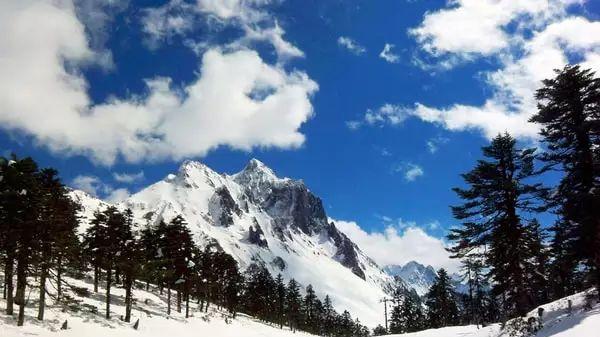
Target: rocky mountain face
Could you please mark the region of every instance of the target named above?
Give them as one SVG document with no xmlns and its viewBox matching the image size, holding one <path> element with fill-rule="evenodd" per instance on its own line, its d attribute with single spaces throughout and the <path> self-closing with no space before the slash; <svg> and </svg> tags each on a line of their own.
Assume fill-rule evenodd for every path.
<svg viewBox="0 0 600 337">
<path fill-rule="evenodd" d="M 431 266 L 426 266 L 415 261 L 411 261 L 403 265 L 388 265 L 384 267 L 384 271 L 390 275 L 399 279 L 411 288 L 414 289 L 419 296 L 425 296 L 431 286 L 435 282 L 437 271 Z M 450 274 L 455 291 L 462 293 L 468 293 L 468 286 L 463 282 L 458 274 Z"/>
<path fill-rule="evenodd" d="M 200 162 L 188 161 L 183 163 L 176 174 L 172 174 L 133 195 L 117 207 L 132 209 L 138 226 L 154 226 L 162 220 L 169 221 L 178 214 L 184 217 L 199 246 L 212 245 L 232 255 L 243 270 L 253 263 L 265 265 L 273 275 L 282 274 L 286 279 L 295 278 L 303 287 L 312 284 L 320 296 L 330 295 L 338 310 L 348 310 L 365 323 L 379 323 L 381 317 L 379 300 L 403 283 L 386 273 L 328 219 L 321 200 L 310 191 L 302 181 L 277 177 L 273 171 L 258 160 L 252 159 L 240 173 L 229 175 L 217 173 Z M 108 205 L 79 191 L 72 191 L 73 196 L 84 205 L 83 229 L 95 210 Z"/>
<path fill-rule="evenodd" d="M 383 268 L 390 275 L 399 278 L 407 284 L 408 284 L 416 291 L 419 296 L 424 296 L 434 282 L 436 277 L 436 272 L 434 268 L 430 266 L 425 266 L 415 261 L 411 261 L 404 265 L 388 265 Z"/>
</svg>

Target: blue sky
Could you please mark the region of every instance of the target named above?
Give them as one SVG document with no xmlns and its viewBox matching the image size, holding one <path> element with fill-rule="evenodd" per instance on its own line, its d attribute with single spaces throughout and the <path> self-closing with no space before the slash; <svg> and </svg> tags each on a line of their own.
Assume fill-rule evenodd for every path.
<svg viewBox="0 0 600 337">
<path fill-rule="evenodd" d="M 401 233 L 405 227 L 417 226 L 433 237 L 442 237 L 454 223 L 448 206 L 457 202 L 451 188 L 462 184 L 459 174 L 468 171 L 480 155 L 480 149 L 492 135 L 508 129 L 527 145 L 536 144 L 536 127 L 524 122 L 534 109 L 530 97 L 538 82 L 568 61 L 578 61 L 600 71 L 600 5 L 593 1 L 551 0 L 499 1 L 368 0 L 132 1 L 117 4 L 109 1 L 85 0 L 62 4 L 27 0 L 0 5 L 7 18 L 0 25 L 11 37 L 0 38 L 0 55 L 6 53 L 0 81 L 0 150 L 36 158 L 43 166 L 57 167 L 66 183 L 90 187 L 101 197 L 124 197 L 176 170 L 183 158 L 197 158 L 218 172 L 235 173 L 255 156 L 281 175 L 301 179 L 323 200 L 330 217 L 358 222 L 368 236 L 393 225 Z M 253 111 L 256 125 L 245 120 L 245 111 Z M 253 92 L 243 92 L 249 84 Z"/>
</svg>

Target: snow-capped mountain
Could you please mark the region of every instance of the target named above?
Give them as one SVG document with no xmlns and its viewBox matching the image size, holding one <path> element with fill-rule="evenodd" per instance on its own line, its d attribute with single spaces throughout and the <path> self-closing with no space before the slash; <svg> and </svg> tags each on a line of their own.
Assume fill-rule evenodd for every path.
<svg viewBox="0 0 600 337">
<path fill-rule="evenodd" d="M 383 268 L 388 274 L 401 280 L 409 287 L 414 289 L 419 296 L 423 296 L 427 294 L 428 290 L 435 281 L 436 277 L 436 270 L 431 266 L 426 266 L 415 261 L 411 261 L 403 265 L 388 265 Z M 468 287 L 462 281 L 460 275 L 454 273 L 450 275 L 455 290 L 459 293 L 468 293 Z"/>
<path fill-rule="evenodd" d="M 403 265 L 388 265 L 384 267 L 385 271 L 392 276 L 398 277 L 407 284 L 414 289 L 419 296 L 424 296 L 436 279 L 436 270 L 431 266 L 425 266 L 415 261 L 411 261 Z"/>
<path fill-rule="evenodd" d="M 157 224 L 161 220 L 168 221 L 178 215 L 183 215 L 199 246 L 213 245 L 233 256 L 243 270 L 253 263 L 264 264 L 274 276 L 280 273 L 286 278 L 294 278 L 304 286 L 312 284 L 320 296 L 330 295 L 338 310 L 348 310 L 368 325 L 380 323 L 381 317 L 380 299 L 393 291 L 397 284 L 393 277 L 386 273 L 328 219 L 321 200 L 311 192 L 302 181 L 277 177 L 273 171 L 258 160 L 252 159 L 241 172 L 231 175 L 217 173 L 200 162 L 187 161 L 182 164 L 176 174 L 172 174 L 133 195 L 117 206 L 121 208 L 131 208 L 140 226 Z M 109 205 L 80 191 L 73 191 L 72 195 L 83 204 L 83 227 L 87 224 L 95 209 Z"/>
</svg>

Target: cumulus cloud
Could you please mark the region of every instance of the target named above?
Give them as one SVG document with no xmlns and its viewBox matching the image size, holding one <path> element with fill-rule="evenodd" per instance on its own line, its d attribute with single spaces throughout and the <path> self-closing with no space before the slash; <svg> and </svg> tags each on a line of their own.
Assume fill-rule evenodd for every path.
<svg viewBox="0 0 600 337">
<path fill-rule="evenodd" d="M 160 7 L 147 8 L 142 11 L 143 14 L 141 19 L 142 29 L 147 38 L 147 43 L 151 48 L 155 48 L 162 42 L 176 35 L 183 35 L 193 29 L 194 17 L 194 6 L 181 0 L 172 0 Z"/>
<path fill-rule="evenodd" d="M 198 76 L 193 82 L 178 90 L 173 88 L 169 78 L 146 79 L 147 89 L 145 94 L 124 98 L 116 98 L 94 105 L 88 95 L 86 80 L 76 69 L 94 61 L 97 55 L 88 45 L 84 27 L 76 17 L 72 4 L 62 1 L 4 1 L 0 5 L 0 51 L 2 58 L 0 65 L 0 127 L 7 130 L 17 130 L 31 136 L 54 152 L 86 155 L 101 164 L 110 165 L 120 158 L 128 162 L 173 159 L 202 155 L 219 146 L 226 146 L 236 149 L 249 150 L 255 147 L 295 148 L 303 144 L 305 138 L 298 128 L 314 114 L 310 98 L 319 86 L 304 73 L 298 71 L 288 72 L 278 66 L 265 63 L 255 51 L 245 50 L 225 52 L 218 48 L 211 48 L 204 53 L 198 68 Z"/>
<path fill-rule="evenodd" d="M 290 58 L 305 56 L 303 52 L 284 38 L 285 31 L 273 17 L 266 11 L 266 6 L 271 4 L 273 0 L 197 0 L 195 4 L 191 4 L 182 0 L 171 0 L 162 6 L 146 9 L 142 18 L 143 29 L 147 36 L 151 47 L 155 47 L 161 42 L 175 35 L 186 36 L 202 18 L 206 18 L 209 26 L 214 30 L 218 30 L 224 26 L 235 26 L 241 29 L 244 33 L 241 37 L 232 42 L 229 47 L 233 48 L 246 47 L 256 41 L 270 43 L 282 62 Z M 195 46 L 200 42 L 191 40 L 186 40 L 188 45 Z"/>
<path fill-rule="evenodd" d="M 77 175 L 72 181 L 70 185 L 74 188 L 84 191 L 94 197 L 101 198 L 106 201 L 113 203 L 121 202 L 130 196 L 130 192 L 125 188 L 113 188 L 111 185 L 103 183 L 99 177 L 88 175 Z"/>
<path fill-rule="evenodd" d="M 448 8 L 426 13 L 421 25 L 408 31 L 417 39 L 423 49 L 430 53 L 440 55 L 448 53 L 458 54 L 466 58 L 472 57 L 476 54 L 483 55 L 490 55 L 508 47 L 511 42 L 511 35 L 506 32 L 507 26 L 516 20 L 521 19 L 520 23 L 534 26 L 548 16 L 556 13 L 560 10 L 559 1 L 547 0 L 457 0 L 448 2 Z"/>
<path fill-rule="evenodd" d="M 434 107 L 418 102 L 414 107 L 414 114 L 425 121 L 437 124 L 449 130 L 475 130 L 490 138 L 506 130 L 519 138 L 533 140 L 537 139 L 539 127 L 527 121 L 537 109 L 534 96 L 543 79 L 553 77 L 553 71 L 571 62 L 577 62 L 596 71 L 600 71 L 600 22 L 566 13 L 568 6 L 582 2 L 567 0 L 528 0 L 524 1 L 460 0 L 451 3 L 448 8 L 426 14 L 422 24 L 411 31 L 424 50 L 443 62 L 453 59 L 471 60 L 477 57 L 494 57 L 501 64 L 497 70 L 483 72 L 484 82 L 491 88 L 492 94 L 482 105 L 469 105 L 457 103 L 442 107 Z"/>
<path fill-rule="evenodd" d="M 93 176 L 81 175 L 76 176 L 71 183 L 71 186 L 75 188 L 83 191 L 95 197 L 97 197 L 99 193 L 102 189 L 103 185 L 101 181 L 98 177 Z"/>
<path fill-rule="evenodd" d="M 112 189 L 104 199 L 106 201 L 110 203 L 118 203 L 123 201 L 128 198 L 131 194 L 128 189 L 124 188 L 122 188 Z"/>
<path fill-rule="evenodd" d="M 399 56 L 393 52 L 394 45 L 392 44 L 386 43 L 383 49 L 379 55 L 379 57 L 390 63 L 397 63 L 399 60 Z"/>
<path fill-rule="evenodd" d="M 358 245 L 360 249 L 373 259 L 381 266 L 393 264 L 404 264 L 411 261 L 416 261 L 423 264 L 432 266 L 435 268 L 445 268 L 451 272 L 457 272 L 460 264 L 455 260 L 449 258 L 449 253 L 444 249 L 447 247 L 446 243 L 442 240 L 429 235 L 424 230 L 412 223 L 388 224 L 382 232 L 375 231 L 367 232 L 354 221 L 350 221 L 332 220 L 338 229 L 345 233 L 350 239 Z"/>
<path fill-rule="evenodd" d="M 141 171 L 137 173 L 116 173 L 118 172 L 113 173 L 113 178 L 118 182 L 131 184 L 132 183 L 138 182 L 144 180 L 145 176 L 143 171 Z"/>
<path fill-rule="evenodd" d="M 349 37 L 344 36 L 340 36 L 337 41 L 338 45 L 356 55 L 360 55 L 365 53 L 366 52 L 366 48 L 357 43 L 356 41 Z"/>
</svg>

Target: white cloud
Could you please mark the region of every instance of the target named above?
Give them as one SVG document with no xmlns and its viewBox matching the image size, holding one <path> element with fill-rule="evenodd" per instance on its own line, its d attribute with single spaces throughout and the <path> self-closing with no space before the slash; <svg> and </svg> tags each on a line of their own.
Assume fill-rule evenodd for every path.
<svg viewBox="0 0 600 337">
<path fill-rule="evenodd" d="M 402 124 L 403 122 L 414 114 L 414 109 L 405 107 L 403 106 L 386 103 L 375 109 L 368 109 L 365 113 L 362 120 L 351 120 L 346 122 L 347 127 L 352 130 L 357 130 L 364 124 L 372 126 L 378 126 L 382 127 L 388 125 L 396 126 Z"/>
<path fill-rule="evenodd" d="M 430 236 L 421 228 L 415 226 L 414 223 L 401 223 L 407 226 L 387 225 L 382 232 L 368 232 L 361 228 L 356 222 L 348 221 L 332 220 L 338 229 L 345 233 L 350 239 L 358 245 L 360 249 L 382 266 L 392 264 L 404 264 L 411 261 L 415 261 L 427 265 L 431 265 L 436 268 L 445 268 L 451 272 L 457 272 L 459 267 L 459 262 L 449 258 L 449 253 L 445 250 L 446 244 L 443 240 Z"/>
<path fill-rule="evenodd" d="M 365 122 L 371 125 L 384 125 L 388 124 L 393 125 L 398 125 L 402 123 L 409 117 L 412 112 L 412 109 L 397 105 L 387 103 L 374 110 L 369 109 L 364 116 Z"/>
<path fill-rule="evenodd" d="M 105 198 L 105 200 L 111 203 L 115 204 L 123 201 L 129 197 L 131 195 L 128 189 L 124 188 L 119 188 L 117 189 L 111 190 Z"/>
<path fill-rule="evenodd" d="M 426 13 L 420 26 L 409 31 L 427 52 L 438 55 L 449 53 L 458 54 L 469 59 L 475 55 L 490 55 L 508 47 L 511 42 L 511 37 L 506 31 L 508 25 L 518 19 L 520 23 L 534 26 L 547 17 L 561 11 L 560 1 L 550 0 L 454 0 L 448 2 L 448 7 L 440 10 Z"/>
<path fill-rule="evenodd" d="M 400 172 L 404 175 L 404 179 L 409 182 L 413 182 L 414 181 L 418 178 L 424 175 L 424 171 L 421 166 L 418 165 L 413 163 L 406 163 L 398 166 L 393 170 L 396 172 Z"/>
<path fill-rule="evenodd" d="M 527 121 L 537 109 L 534 96 L 543 79 L 554 77 L 554 70 L 570 62 L 577 62 L 596 71 L 600 71 L 600 22 L 576 16 L 565 14 L 567 6 L 581 2 L 565 0 L 489 1 L 458 0 L 448 8 L 427 14 L 421 26 L 412 31 L 424 49 L 439 60 L 447 61 L 457 57 L 466 60 L 481 56 L 491 56 L 498 59 L 500 66 L 497 70 L 483 72 L 484 81 L 492 90 L 492 95 L 480 105 L 468 105 L 457 103 L 444 107 L 433 107 L 420 103 L 415 104 L 414 114 L 425 121 L 437 124 L 447 129 L 456 131 L 473 130 L 483 133 L 488 139 L 506 130 L 518 138 L 536 140 L 540 127 Z M 456 34 L 457 27 L 461 27 L 466 33 Z M 509 31 L 508 24 L 516 26 Z"/>
<path fill-rule="evenodd" d="M 94 197 L 101 198 L 106 201 L 113 203 L 117 203 L 124 200 L 130 196 L 130 192 L 125 188 L 114 188 L 110 185 L 103 182 L 98 177 L 89 175 L 77 175 L 72 181 L 70 185 L 74 188 L 84 191 Z"/>
<path fill-rule="evenodd" d="M 365 53 L 366 52 L 366 48 L 357 43 L 356 41 L 349 37 L 344 36 L 340 36 L 337 41 L 338 45 L 344 48 L 352 53 L 356 55 L 360 55 Z"/>
<path fill-rule="evenodd" d="M 299 132 L 299 127 L 313 115 L 310 97 L 319 87 L 304 72 L 287 72 L 280 67 L 266 64 L 256 52 L 247 50 L 226 52 L 214 47 L 204 53 L 198 69 L 198 78 L 180 90 L 173 89 L 169 78 L 155 78 L 146 80 L 148 89 L 146 94 L 127 98 L 116 98 L 93 106 L 87 92 L 87 83 L 76 67 L 94 62 L 96 55 L 88 46 L 84 27 L 78 20 L 70 3 L 49 1 L 10 1 L 0 3 L 0 53 L 3 57 L 0 66 L 0 124 L 3 129 L 21 131 L 55 152 L 87 155 L 95 161 L 109 166 L 119 158 L 132 162 L 172 159 L 204 155 L 218 146 L 228 146 L 235 149 L 249 150 L 255 147 L 295 148 L 303 144 L 305 136 Z"/>
<path fill-rule="evenodd" d="M 148 45 L 153 48 L 157 47 L 160 43 L 176 35 L 182 35 L 192 30 L 194 21 L 194 6 L 181 0 L 172 0 L 161 7 L 147 8 L 142 11 L 143 14 L 141 19 L 142 29 L 147 38 Z"/>
<path fill-rule="evenodd" d="M 71 184 L 74 188 L 84 191 L 92 196 L 97 197 L 99 193 L 102 189 L 103 185 L 99 178 L 94 176 L 80 175 L 74 178 Z"/>
<path fill-rule="evenodd" d="M 305 56 L 303 52 L 291 43 L 284 39 L 285 32 L 274 18 L 266 11 L 265 7 L 273 2 L 272 0 L 197 0 L 194 5 L 181 0 L 171 0 L 162 6 L 146 9 L 142 21 L 143 28 L 149 39 L 150 47 L 155 47 L 162 41 L 176 35 L 184 36 L 192 30 L 201 17 L 208 17 L 208 22 L 216 32 L 222 26 L 236 26 L 242 29 L 244 35 L 232 43 L 229 48 L 239 49 L 241 47 L 247 47 L 256 41 L 263 41 L 271 44 L 282 62 L 290 58 Z M 187 41 L 186 45 L 195 46 L 203 42 Z"/>
<path fill-rule="evenodd" d="M 390 63 L 397 63 L 399 60 L 399 56 L 392 51 L 394 47 L 394 45 L 392 44 L 386 43 L 383 49 L 379 55 L 379 57 Z"/>
<path fill-rule="evenodd" d="M 351 130 L 357 130 L 361 127 L 362 123 L 361 121 L 353 120 L 349 120 L 351 121 L 346 121 L 346 126 Z"/>
<path fill-rule="evenodd" d="M 450 139 L 440 136 L 436 136 L 438 137 L 433 137 L 429 139 L 426 143 L 428 150 L 431 154 L 435 154 L 439 149 L 440 146 L 447 143 Z"/>
<path fill-rule="evenodd" d="M 272 2 L 272 0 L 197 0 L 198 9 L 203 12 L 213 15 L 221 20 L 238 19 L 249 21 L 257 21 L 266 14 L 258 9 L 258 8 Z"/>
<path fill-rule="evenodd" d="M 145 176 L 143 171 L 141 171 L 137 173 L 116 173 L 118 172 L 113 173 L 113 177 L 117 182 L 126 183 L 134 183 L 143 180 Z"/>
</svg>

